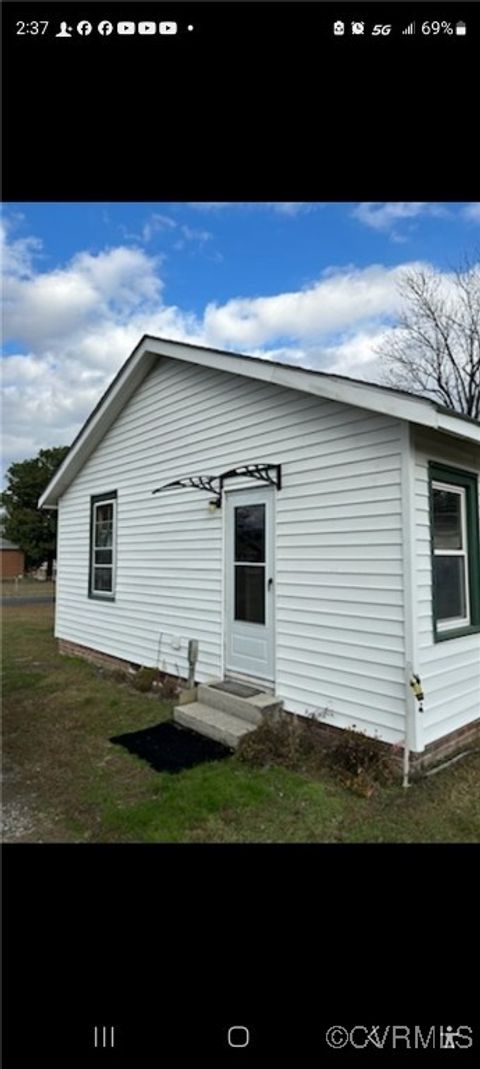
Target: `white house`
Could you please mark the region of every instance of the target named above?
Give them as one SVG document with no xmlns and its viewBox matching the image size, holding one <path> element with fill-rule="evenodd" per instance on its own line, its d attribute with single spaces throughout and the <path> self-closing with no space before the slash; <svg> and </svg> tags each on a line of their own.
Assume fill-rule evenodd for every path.
<svg viewBox="0 0 480 1069">
<path fill-rule="evenodd" d="M 233 718 L 249 700 L 253 722 L 263 701 L 280 700 L 287 712 L 328 717 L 325 722 L 342 729 L 350 725 L 421 756 L 465 745 L 480 717 L 480 604 L 479 521 L 480 425 L 428 400 L 357 380 L 147 336 L 138 344 L 83 427 L 39 503 L 58 510 L 56 633 L 62 650 L 154 667 L 186 678 L 190 639 L 199 642 L 195 674 L 200 702 L 183 708 L 205 733 L 216 730 L 206 707 L 219 705 Z M 239 680 L 252 686 L 236 697 L 204 686 L 222 680 Z"/>
</svg>

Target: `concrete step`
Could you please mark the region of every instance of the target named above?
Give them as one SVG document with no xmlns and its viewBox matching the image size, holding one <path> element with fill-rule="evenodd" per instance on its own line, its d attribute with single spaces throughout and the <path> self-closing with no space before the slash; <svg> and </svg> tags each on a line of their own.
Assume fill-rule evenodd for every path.
<svg viewBox="0 0 480 1069">
<path fill-rule="evenodd" d="M 253 730 L 256 725 L 198 701 L 174 708 L 174 720 L 177 724 L 206 736 L 217 741 L 230 748 L 235 749 L 243 735 Z"/>
<path fill-rule="evenodd" d="M 240 697 L 218 689 L 211 685 L 205 684 L 199 684 L 197 691 L 198 700 L 204 704 L 233 716 L 254 724 L 260 723 L 264 714 L 278 712 L 283 708 L 283 702 L 277 699 L 273 693 L 261 692 L 249 698 Z"/>
</svg>

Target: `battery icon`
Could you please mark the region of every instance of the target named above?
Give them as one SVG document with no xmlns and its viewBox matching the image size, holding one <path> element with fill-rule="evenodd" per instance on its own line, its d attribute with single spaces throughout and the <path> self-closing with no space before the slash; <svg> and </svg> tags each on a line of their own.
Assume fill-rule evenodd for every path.
<svg viewBox="0 0 480 1069">
<path fill-rule="evenodd" d="M 466 35 L 466 26 L 465 22 L 461 21 L 460 21 L 456 23 L 455 29 L 455 33 L 458 35 Z"/>
</svg>

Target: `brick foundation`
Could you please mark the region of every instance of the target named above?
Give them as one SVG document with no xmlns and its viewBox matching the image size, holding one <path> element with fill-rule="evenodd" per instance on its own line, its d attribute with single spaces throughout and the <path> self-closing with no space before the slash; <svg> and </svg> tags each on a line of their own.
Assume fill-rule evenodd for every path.
<svg viewBox="0 0 480 1069">
<path fill-rule="evenodd" d="M 120 659 L 97 650 L 76 643 L 65 639 L 58 639 L 58 648 L 60 653 L 73 656 L 79 656 L 92 663 L 102 667 L 107 667 L 113 669 L 120 670 L 126 673 L 132 668 L 139 669 L 140 665 Z"/>
<path fill-rule="evenodd" d="M 410 767 L 413 774 L 419 773 L 444 761 L 458 753 L 480 745 L 480 719 L 479 719 L 431 743 L 421 752 L 410 752 Z M 138 670 L 141 666 L 65 639 L 58 639 L 58 648 L 60 653 L 81 657 L 99 666 L 122 671 L 127 673 L 131 667 Z M 326 742 L 333 745 L 340 740 L 343 729 L 316 721 L 315 728 L 323 733 Z M 401 767 L 403 761 L 403 748 L 395 748 L 394 755 Z M 379 740 L 377 745 L 388 751 L 392 748 Z"/>
<path fill-rule="evenodd" d="M 410 751 L 410 767 L 412 774 L 419 774 L 429 768 L 441 763 L 456 754 L 480 745 L 480 719 L 471 723 L 434 741 L 421 752 Z M 341 740 L 343 729 L 333 725 L 316 722 L 315 728 L 321 731 L 327 745 L 333 746 Z M 390 744 L 377 740 L 378 747 L 390 755 L 400 768 L 403 766 L 403 746 L 393 748 Z"/>
<path fill-rule="evenodd" d="M 445 760 L 456 754 L 480 745 L 480 718 L 436 740 L 428 745 L 423 752 L 411 753 L 411 766 L 414 771 L 422 771 Z"/>
</svg>

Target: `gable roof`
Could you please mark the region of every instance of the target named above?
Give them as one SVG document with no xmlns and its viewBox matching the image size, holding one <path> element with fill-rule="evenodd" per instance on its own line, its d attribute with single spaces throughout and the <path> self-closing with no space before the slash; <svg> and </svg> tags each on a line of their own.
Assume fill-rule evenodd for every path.
<svg viewBox="0 0 480 1069">
<path fill-rule="evenodd" d="M 167 339 L 144 335 L 121 368 L 90 415 L 72 444 L 67 455 L 39 500 L 39 507 L 52 508 L 76 476 L 122 410 L 159 358 L 166 357 L 256 379 L 395 417 L 480 444 L 480 425 L 473 419 L 456 413 L 433 401 L 399 390 L 347 377 L 269 360 Z"/>
</svg>

